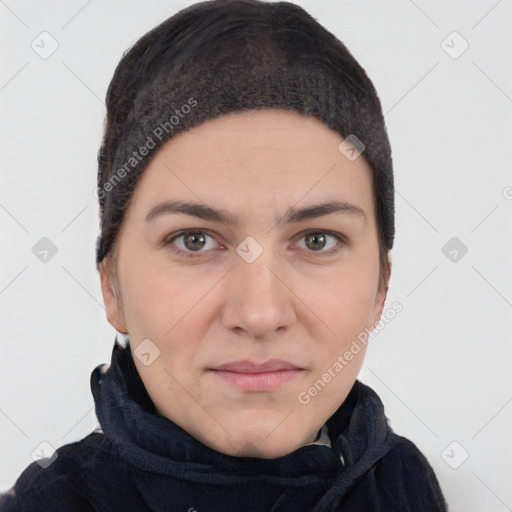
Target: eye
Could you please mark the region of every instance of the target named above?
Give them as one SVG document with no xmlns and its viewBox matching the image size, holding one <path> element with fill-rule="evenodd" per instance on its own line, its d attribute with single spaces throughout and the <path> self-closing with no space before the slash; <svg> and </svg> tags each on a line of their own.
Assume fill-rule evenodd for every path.
<svg viewBox="0 0 512 512">
<path fill-rule="evenodd" d="M 181 256 L 188 257 L 199 257 L 203 253 L 208 251 L 203 249 L 213 249 L 218 245 L 215 241 L 213 237 L 203 230 L 188 230 L 169 236 L 163 241 L 163 245 L 166 246 L 175 253 Z M 340 234 L 322 230 L 313 230 L 302 234 L 300 241 L 304 240 L 307 252 L 323 255 L 335 253 L 340 249 L 340 246 L 346 243 L 344 236 Z M 214 240 L 208 248 L 208 239 Z M 329 247 L 328 239 L 334 240 Z M 180 240 L 179 244 L 174 241 Z M 326 246 L 329 250 L 324 250 Z"/>
<path fill-rule="evenodd" d="M 340 234 L 332 233 L 328 231 L 318 230 L 314 231 L 310 231 L 302 235 L 300 239 L 305 241 L 305 247 L 310 250 L 307 252 L 319 253 L 322 255 L 336 253 L 339 249 L 345 242 L 344 237 Z M 336 241 L 329 246 L 328 242 L 329 238 L 333 239 Z M 327 246 L 329 250 L 322 250 Z"/>
<path fill-rule="evenodd" d="M 200 230 L 189 230 L 167 238 L 163 241 L 165 246 L 169 246 L 172 251 L 180 255 L 187 257 L 195 257 L 200 255 L 195 253 L 206 252 L 201 250 L 202 248 L 207 247 L 207 238 L 214 239 L 204 231 Z M 181 247 L 176 245 L 174 241 L 182 238 Z M 209 248 L 215 248 L 216 244 L 215 243 Z"/>
</svg>

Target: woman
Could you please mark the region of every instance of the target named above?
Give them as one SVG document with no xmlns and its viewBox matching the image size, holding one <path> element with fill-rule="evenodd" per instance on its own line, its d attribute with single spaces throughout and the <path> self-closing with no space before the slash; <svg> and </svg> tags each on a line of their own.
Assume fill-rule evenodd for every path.
<svg viewBox="0 0 512 512">
<path fill-rule="evenodd" d="M 369 78 L 344 45 L 299 7 L 287 2 L 270 3 L 257 0 L 214 0 L 187 7 L 142 37 L 121 59 L 107 92 L 107 122 L 99 155 L 98 190 L 101 218 L 96 260 L 109 323 L 125 338 L 115 343 L 109 368 L 97 367 L 90 377 L 100 428 L 78 442 L 62 446 L 51 459 L 31 463 L 1 502 L 0 511 L 78 510 L 273 511 L 444 511 L 447 507 L 432 467 L 414 444 L 392 432 L 377 394 L 357 379 L 366 351 L 367 334 L 380 321 L 391 272 L 390 252 L 394 236 L 394 195 L 391 153 L 379 99 Z"/>
</svg>

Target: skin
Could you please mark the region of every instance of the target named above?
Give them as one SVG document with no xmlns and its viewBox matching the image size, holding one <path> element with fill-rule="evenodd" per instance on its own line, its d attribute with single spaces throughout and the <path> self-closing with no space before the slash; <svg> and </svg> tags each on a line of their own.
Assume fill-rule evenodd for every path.
<svg viewBox="0 0 512 512">
<path fill-rule="evenodd" d="M 134 357 L 139 374 L 160 415 L 169 418 L 205 445 L 228 455 L 273 458 L 283 456 L 314 440 L 323 423 L 340 407 L 357 378 L 365 353 L 364 347 L 307 405 L 298 401 L 298 394 L 308 390 L 337 360 L 365 328 L 372 329 L 380 318 L 384 304 L 391 265 L 388 259 L 387 278 L 379 283 L 379 253 L 370 168 L 363 155 L 351 162 L 337 148 L 344 138 L 313 117 L 305 117 L 296 111 L 267 110 L 242 112 L 216 118 L 171 139 L 154 157 L 136 188 L 119 234 L 116 256 L 117 282 L 103 261 L 100 268 L 101 286 L 109 323 L 118 331 L 129 334 L 132 353 L 147 338 L 159 348 L 160 355 L 148 367 Z M 228 384 L 209 368 L 240 359 L 264 361 L 273 358 L 285 359 L 303 368 L 294 379 L 271 391 L 242 391 Z M 180 214 L 163 214 L 148 222 L 144 220 L 151 207 L 168 199 L 199 202 L 231 212 L 239 218 L 236 226 Z M 277 222 L 289 207 L 299 208 L 331 200 L 344 200 L 360 207 L 366 215 L 333 214 L 284 225 Z M 264 251 L 250 264 L 235 249 L 250 235 Z M 199 241 L 180 235 L 166 246 L 163 241 L 186 229 L 202 230 Z M 307 233 L 318 229 L 326 239 L 310 240 Z M 189 258 L 172 253 L 171 246 L 197 256 Z M 335 238 L 330 232 L 345 236 L 345 244 Z M 325 253 L 337 247 L 335 254 Z"/>
</svg>

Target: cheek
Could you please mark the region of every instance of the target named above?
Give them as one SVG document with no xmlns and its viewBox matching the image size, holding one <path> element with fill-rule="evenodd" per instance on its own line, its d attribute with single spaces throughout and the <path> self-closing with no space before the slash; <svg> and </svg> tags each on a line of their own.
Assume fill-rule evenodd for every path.
<svg viewBox="0 0 512 512">
<path fill-rule="evenodd" d="M 133 334 L 158 340 L 159 344 L 171 344 L 172 340 L 189 339 L 195 339 L 193 330 L 200 329 L 204 319 L 208 316 L 205 299 L 215 282 L 211 276 L 204 279 L 198 278 L 193 269 L 188 272 L 180 272 L 159 266 L 141 265 L 128 272 L 123 292 L 126 297 L 125 310 L 129 329 L 132 328 Z"/>
<path fill-rule="evenodd" d="M 360 263 L 353 265 L 347 265 L 335 274 L 330 275 L 328 279 L 325 279 L 321 287 L 319 282 L 315 286 L 315 293 L 310 298 L 312 308 L 331 328 L 339 334 L 344 333 L 349 333 L 355 329 L 364 329 L 367 325 L 371 321 L 378 281 L 378 265 Z"/>
<path fill-rule="evenodd" d="M 167 283 L 162 280 L 162 275 L 152 270 L 151 266 L 137 261 L 136 255 L 132 253 L 132 257 L 129 261 L 125 261 L 125 265 L 120 273 L 122 289 L 124 314 L 127 322 L 130 335 L 136 338 L 145 337 L 150 338 L 158 336 L 164 328 L 164 324 L 168 324 L 167 330 L 172 327 L 172 313 L 175 309 L 171 301 L 173 296 L 177 296 L 176 291 L 169 288 Z"/>
</svg>

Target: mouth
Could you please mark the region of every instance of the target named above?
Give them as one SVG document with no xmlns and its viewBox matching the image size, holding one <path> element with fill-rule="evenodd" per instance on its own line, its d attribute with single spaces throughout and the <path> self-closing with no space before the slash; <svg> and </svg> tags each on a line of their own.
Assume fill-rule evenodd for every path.
<svg viewBox="0 0 512 512">
<path fill-rule="evenodd" d="M 226 383 L 243 391 L 269 391 L 277 388 L 287 383 L 302 373 L 304 369 L 284 360 L 273 359 L 264 363 L 258 363 L 248 360 L 236 361 L 224 364 L 218 367 L 210 369 L 214 374 Z"/>
</svg>

